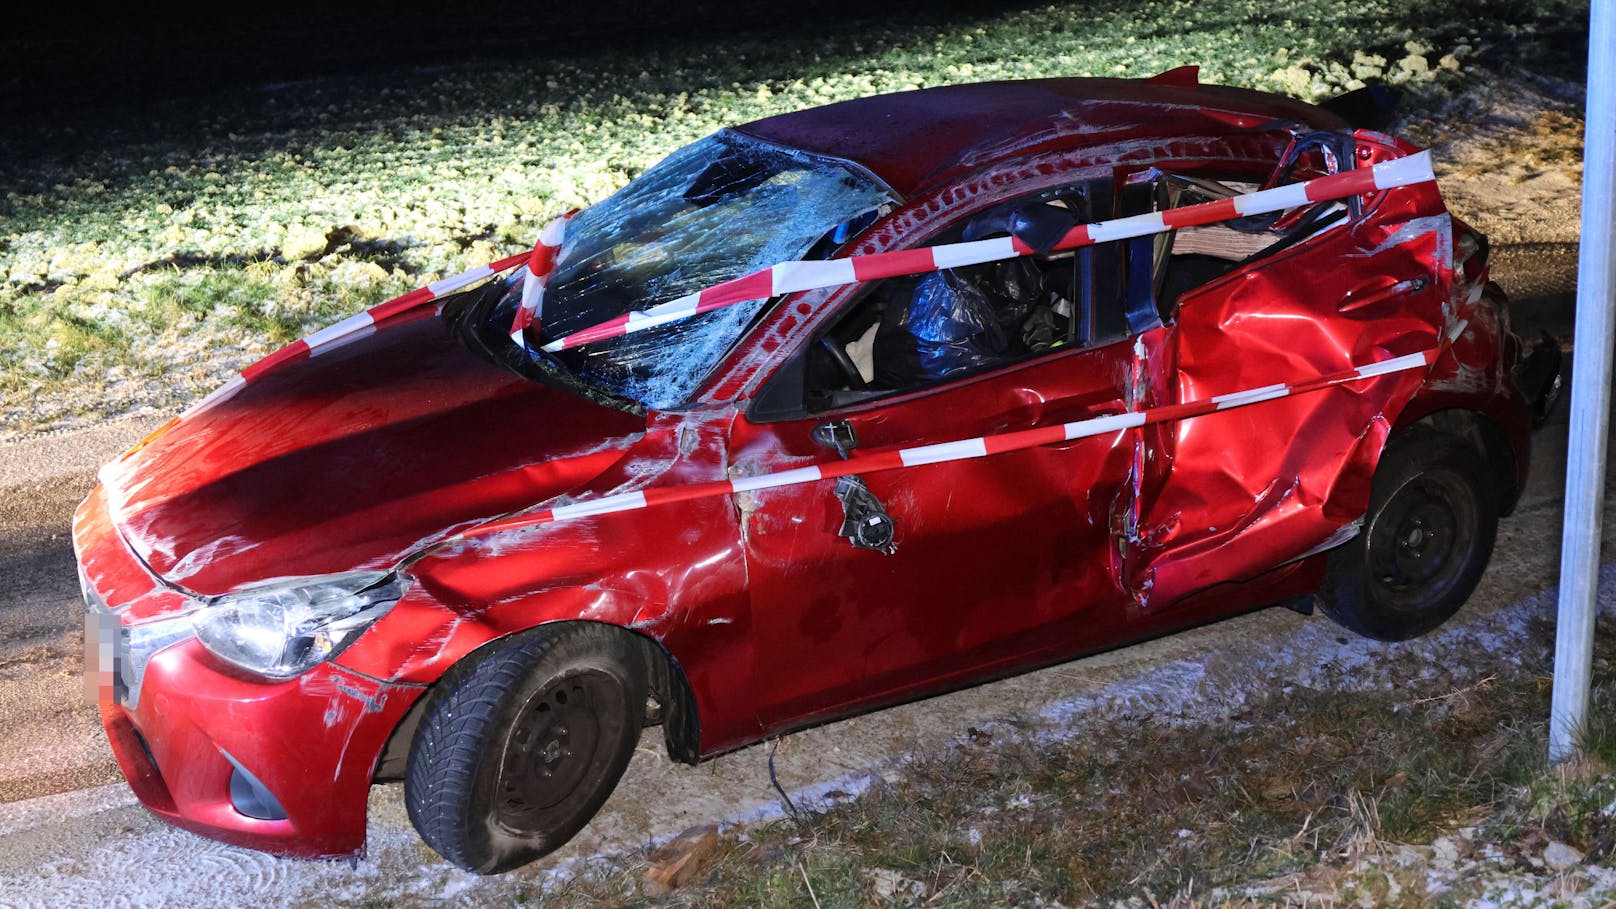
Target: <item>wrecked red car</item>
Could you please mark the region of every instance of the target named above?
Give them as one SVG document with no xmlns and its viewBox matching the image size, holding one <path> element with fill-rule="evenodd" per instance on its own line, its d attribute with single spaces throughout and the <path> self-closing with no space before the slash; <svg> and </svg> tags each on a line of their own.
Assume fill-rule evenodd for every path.
<svg viewBox="0 0 1616 909">
<path fill-rule="evenodd" d="M 1062 79 L 944 87 L 845 102 L 730 128 L 676 152 L 616 194 L 568 219 L 554 245 L 397 300 L 276 353 L 106 467 L 74 520 L 102 717 L 121 768 L 144 805 L 171 823 L 230 843 L 292 856 L 345 856 L 362 850 L 370 784 L 403 778 L 409 813 L 426 842 L 454 864 L 483 873 L 513 868 L 564 844 L 606 800 L 646 726 L 660 725 L 669 755 L 689 764 L 771 735 L 1274 604 L 1317 604 L 1345 626 L 1384 640 L 1423 634 L 1457 610 L 1475 585 L 1526 476 L 1533 406 L 1544 407 L 1558 352 L 1524 353 L 1487 269 L 1487 241 L 1447 212 L 1434 181 L 1389 186 L 1380 178 L 1418 150 L 1315 105 L 1196 81 L 1178 70 L 1152 80 Z M 746 276 L 729 304 L 648 325 L 644 313 Z M 813 273 L 807 291 L 780 277 Z"/>
</svg>

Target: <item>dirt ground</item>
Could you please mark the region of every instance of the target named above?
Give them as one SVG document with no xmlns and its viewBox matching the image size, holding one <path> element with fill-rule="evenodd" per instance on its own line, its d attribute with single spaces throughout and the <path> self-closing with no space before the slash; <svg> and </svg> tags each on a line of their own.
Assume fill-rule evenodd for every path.
<svg viewBox="0 0 1616 909">
<path fill-rule="evenodd" d="M 97 720 L 80 695 L 80 604 L 68 535 L 71 510 L 94 481 L 94 468 L 146 433 L 157 420 L 131 419 L 0 446 L 0 575 L 9 580 L 0 593 L 0 906 L 210 905 L 249 900 L 260 905 L 309 905 L 362 899 L 424 904 L 453 897 L 475 904 L 508 901 L 515 882 L 558 873 L 598 855 L 629 850 L 700 823 L 739 822 L 780 812 L 770 780 L 770 748 L 752 747 L 693 768 L 671 765 L 648 737 L 613 798 L 590 827 L 561 852 L 507 879 L 478 879 L 458 872 L 425 850 L 409 827 L 397 784 L 373 790 L 369 856 L 355 863 L 285 861 L 204 840 L 154 821 L 134 801 L 113 765 Z M 1324 619 L 1268 610 L 1183 634 L 785 737 L 772 758 L 780 783 L 798 799 L 851 797 L 872 779 L 897 767 L 907 753 L 955 740 L 972 727 L 1043 728 L 1118 721 L 1132 711 L 1172 711 L 1215 717 L 1230 709 L 1242 685 L 1288 672 L 1302 678 L 1334 663 L 1373 666 L 1393 648 L 1350 639 Z M 1433 145 L 1450 207 L 1493 237 L 1495 278 L 1513 295 L 1515 325 L 1524 333 L 1547 329 L 1569 350 L 1579 205 L 1581 125 L 1577 87 L 1539 79 L 1455 99 L 1452 108 L 1404 130 Z M 1500 630 L 1553 607 L 1567 429 L 1564 405 L 1534 441 L 1532 481 L 1516 513 L 1503 522 L 1492 566 L 1468 607 L 1442 635 L 1413 645 L 1442 660 L 1442 648 L 1496 647 Z M 1607 503 L 1606 540 L 1613 538 Z"/>
</svg>

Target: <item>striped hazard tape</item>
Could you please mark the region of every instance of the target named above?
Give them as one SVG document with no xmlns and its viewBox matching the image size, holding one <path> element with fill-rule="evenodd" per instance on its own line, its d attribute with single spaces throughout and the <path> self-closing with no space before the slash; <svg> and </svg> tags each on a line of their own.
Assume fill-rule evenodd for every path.
<svg viewBox="0 0 1616 909">
<path fill-rule="evenodd" d="M 865 474 L 983 457 L 1239 408 L 1276 399 L 1306 394 L 1356 381 L 1430 366 L 1435 362 L 1439 347 L 1422 352 L 1401 356 L 1295 384 L 1277 384 L 1228 393 L 1201 400 L 994 435 L 849 457 L 842 461 L 760 475 L 618 494 L 494 520 L 459 535 L 463 538 L 473 538 L 519 528 L 724 495 L 816 482 L 856 474 Z"/>
<path fill-rule="evenodd" d="M 1009 259 L 1032 253 L 1033 249 L 1015 238 L 1006 237 L 821 261 L 787 261 L 643 311 L 632 312 L 548 342 L 542 349 L 552 352 L 648 329 L 712 310 L 782 294 Z M 528 265 L 521 302 L 512 325 L 512 339 L 525 346 L 527 334 L 541 319 L 545 282 L 555 267 L 567 221 L 577 213 L 576 209 L 547 224 L 532 252 L 503 259 L 441 280 L 350 317 L 295 342 L 258 361 L 190 407 L 177 419 L 183 419 L 224 400 L 276 368 L 324 353 L 371 333 L 384 321 L 423 317 L 424 305 L 521 264 Z M 1434 180 L 1428 151 L 1405 157 L 1300 183 L 1176 209 L 1075 226 L 1054 248 L 1067 249 L 1213 223 Z"/>
<path fill-rule="evenodd" d="M 578 208 L 550 222 L 542 229 L 528 261 L 528 272 L 524 279 L 521 301 L 513 320 L 511 337 L 520 348 L 526 349 L 526 333 L 530 327 L 541 324 L 543 293 L 549 276 L 554 269 L 559 251 L 563 243 L 567 222 L 578 213 Z"/>
<path fill-rule="evenodd" d="M 720 308 L 794 292 L 834 287 L 865 281 L 1005 260 L 1034 253 L 1032 248 L 1015 238 L 1004 237 L 819 261 L 788 261 L 702 290 L 643 311 L 634 311 L 550 341 L 542 346 L 544 351 L 555 352 L 652 328 Z M 1061 250 L 1161 233 L 1178 228 L 1207 225 L 1240 217 L 1277 212 L 1312 203 L 1335 200 L 1435 180 L 1428 151 L 1308 181 L 1239 195 L 1216 201 L 1073 227 L 1053 248 Z M 513 335 L 520 345 L 524 341 L 520 330 Z"/>
<path fill-rule="evenodd" d="M 279 367 L 316 356 L 373 333 L 381 323 L 407 321 L 433 314 L 425 305 L 528 261 L 531 254 L 522 254 L 495 261 L 443 279 L 378 305 L 320 330 L 286 346 L 242 370 L 239 374 L 188 408 L 178 419 L 184 419 L 229 397 Z"/>
<path fill-rule="evenodd" d="M 126 459 L 171 429 L 180 422 L 224 401 L 277 368 L 328 352 L 372 333 L 384 322 L 400 323 L 436 313 L 425 308 L 427 304 L 521 264 L 530 257 L 527 253 L 495 261 L 443 279 L 361 312 L 292 343 L 249 366 L 178 415 L 171 418 L 120 455 L 120 460 Z"/>
<path fill-rule="evenodd" d="M 520 265 L 527 264 L 529 271 L 517 317 L 523 330 L 537 319 L 542 299 L 543 280 L 552 270 L 561 243 L 566 221 L 577 213 L 576 209 L 548 223 L 541 231 L 539 242 L 531 252 L 504 258 L 440 280 L 371 308 L 297 340 L 242 370 L 239 374 L 188 408 L 178 419 L 184 419 L 231 396 L 244 387 L 280 367 L 325 353 L 373 333 L 381 323 L 407 321 L 433 314 L 424 307 L 428 304 Z"/>
</svg>

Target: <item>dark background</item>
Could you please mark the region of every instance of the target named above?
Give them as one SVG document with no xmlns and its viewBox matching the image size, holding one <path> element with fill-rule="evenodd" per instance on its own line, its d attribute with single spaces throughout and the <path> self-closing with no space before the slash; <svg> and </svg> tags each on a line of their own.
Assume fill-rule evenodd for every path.
<svg viewBox="0 0 1616 909">
<path fill-rule="evenodd" d="M 37 3 L 0 20 L 0 112 L 38 116 L 78 116 L 64 107 L 97 109 L 138 105 L 156 98 L 208 97 L 222 91 L 269 87 L 316 78 L 365 75 L 481 61 L 588 54 L 603 46 L 622 50 L 672 37 L 704 37 L 721 46 L 726 35 L 855 30 L 872 22 L 956 20 L 1039 4 L 1028 2 L 874 2 L 870 0 L 827 0 L 811 3 L 776 0 L 698 0 L 661 4 L 620 0 L 511 2 L 362 5 L 323 2 L 303 5 L 263 4 L 250 0 L 222 0 L 212 3 L 130 5 L 95 13 Z"/>
<path fill-rule="evenodd" d="M 36 2 L 0 17 L 0 191 L 50 188 L 77 160 L 128 144 L 157 142 L 206 148 L 209 140 L 235 132 L 274 136 L 353 124 L 352 101 L 387 88 L 418 111 L 432 106 L 439 120 L 525 113 L 501 107 L 501 97 L 457 97 L 434 81 L 442 74 L 518 63 L 540 72 L 547 63 L 645 52 L 648 67 L 682 64 L 683 56 L 654 53 L 675 46 L 724 46 L 740 34 L 751 38 L 751 57 L 704 54 L 715 69 L 678 76 L 693 92 L 790 73 L 812 75 L 823 52 L 826 68 L 845 69 L 847 55 L 879 50 L 860 47 L 868 35 L 922 35 L 996 18 L 1013 9 L 1045 9 L 1051 0 L 993 0 L 989 2 L 890 0 L 688 0 L 676 3 L 589 0 L 352 4 L 264 4 L 255 0 L 217 0 L 153 5 L 130 4 L 93 12 L 72 3 Z M 1482 53 L 1481 63 L 1502 67 L 1529 56 L 1537 68 L 1571 80 L 1580 79 L 1586 52 L 1586 18 L 1563 18 L 1545 0 L 1484 0 L 1477 16 L 1501 41 Z M 756 38 L 793 37 L 778 59 L 758 59 Z M 1276 2 L 1268 18 L 1306 15 L 1306 9 Z M 1514 22 L 1532 22 L 1531 37 L 1502 28 Z M 1400 46 L 1365 48 L 1396 56 Z M 1552 48 L 1552 53 L 1529 51 L 1527 43 Z M 319 124 L 308 121 L 310 111 L 323 111 Z"/>
</svg>

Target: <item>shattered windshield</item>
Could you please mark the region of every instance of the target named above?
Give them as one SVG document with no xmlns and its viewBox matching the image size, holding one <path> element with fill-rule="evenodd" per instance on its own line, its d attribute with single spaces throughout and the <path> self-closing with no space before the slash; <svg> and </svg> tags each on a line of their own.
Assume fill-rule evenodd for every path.
<svg viewBox="0 0 1616 909">
<path fill-rule="evenodd" d="M 542 315 L 542 338 L 552 339 L 636 310 L 642 310 L 783 261 L 804 258 L 818 241 L 891 200 L 890 192 L 872 176 L 844 162 L 822 158 L 725 131 L 680 149 L 607 199 L 578 213 L 567 226 L 565 241 L 545 293 Z M 556 354 L 561 363 L 585 382 L 653 408 L 668 408 L 683 404 L 766 302 L 757 300 Z"/>
</svg>

